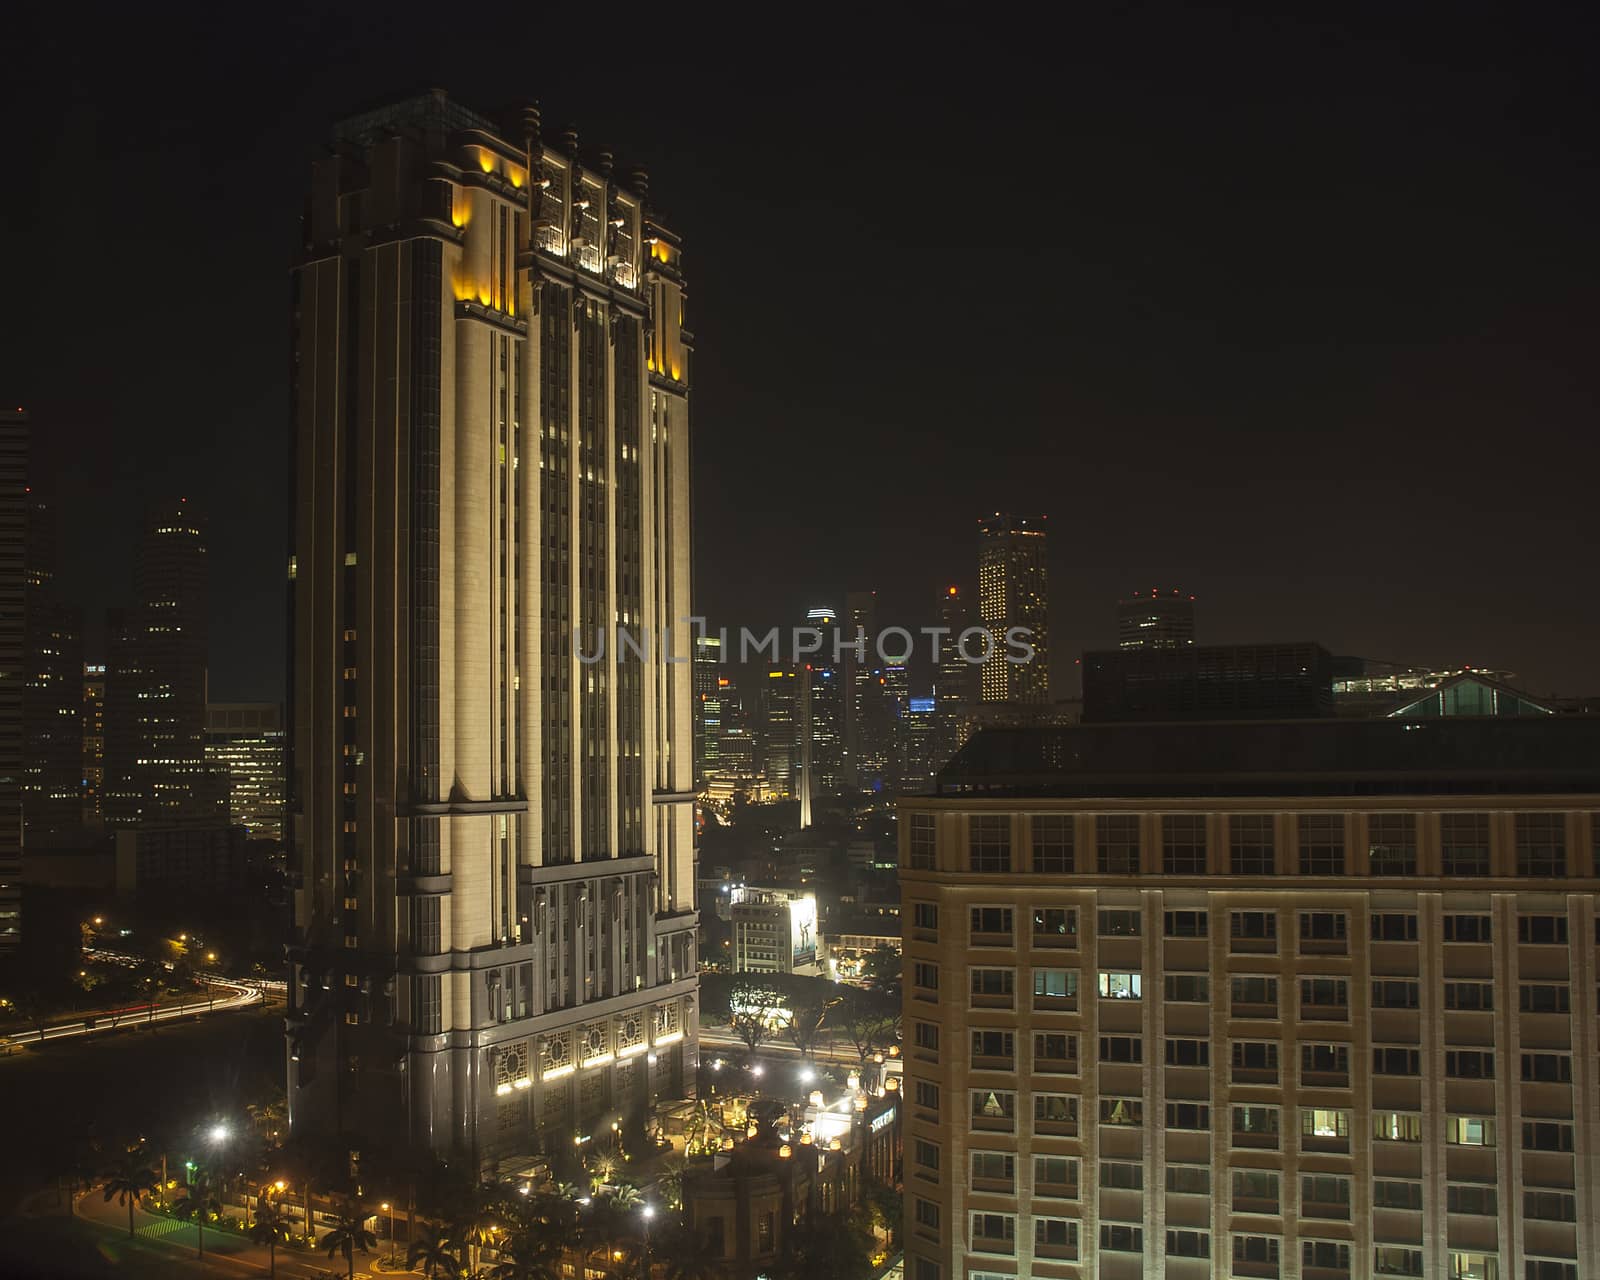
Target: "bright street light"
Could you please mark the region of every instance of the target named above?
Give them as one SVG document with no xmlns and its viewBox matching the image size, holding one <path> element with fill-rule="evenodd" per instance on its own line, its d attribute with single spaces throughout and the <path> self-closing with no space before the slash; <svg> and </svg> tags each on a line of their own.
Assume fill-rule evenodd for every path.
<svg viewBox="0 0 1600 1280">
<path fill-rule="evenodd" d="M 229 1136 L 229 1131 L 227 1125 L 218 1123 L 210 1130 L 208 1136 L 213 1143 L 221 1143 L 226 1141 Z"/>
</svg>

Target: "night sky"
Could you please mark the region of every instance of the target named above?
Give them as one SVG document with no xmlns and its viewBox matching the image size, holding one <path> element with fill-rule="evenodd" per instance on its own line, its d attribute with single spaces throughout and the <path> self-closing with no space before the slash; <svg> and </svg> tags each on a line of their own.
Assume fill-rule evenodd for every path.
<svg viewBox="0 0 1600 1280">
<path fill-rule="evenodd" d="M 1327 20 L 1129 5 L 1049 23 L 1034 6 L 899 7 L 899 22 L 869 23 L 862 7 L 730 8 L 719 26 L 678 21 L 681 6 L 526 6 L 492 32 L 468 28 L 479 9 L 365 5 L 358 19 L 303 8 L 14 13 L 5 89 L 11 102 L 1 399 L 33 411 L 41 475 L 55 475 L 64 521 L 62 587 L 93 614 L 131 595 L 132 542 L 145 498 L 175 491 L 209 509 L 214 562 L 213 697 L 272 698 L 283 690 L 289 268 L 310 161 L 337 117 L 432 84 L 485 111 L 536 98 L 549 134 L 576 122 L 584 148 L 650 167 L 652 201 L 686 239 L 693 332 L 698 605 L 724 623 L 784 623 L 855 588 L 877 588 L 885 614 L 920 622 L 944 582 L 974 582 L 976 516 L 1000 508 L 1048 514 L 1057 670 L 1080 649 L 1110 642 L 1120 592 L 1177 585 L 1198 595 L 1201 641 L 1308 639 L 1369 658 L 1510 668 L 1535 692 L 1598 693 L 1595 497 L 1600 451 L 1600 210 L 1592 40 L 1576 6 L 1326 7 Z"/>
</svg>

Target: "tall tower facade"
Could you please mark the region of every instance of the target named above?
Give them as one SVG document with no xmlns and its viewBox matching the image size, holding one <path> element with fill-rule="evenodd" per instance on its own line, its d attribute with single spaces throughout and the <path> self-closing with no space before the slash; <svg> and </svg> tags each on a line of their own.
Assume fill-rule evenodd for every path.
<svg viewBox="0 0 1600 1280">
<path fill-rule="evenodd" d="M 0 952 L 17 950 L 21 936 L 22 782 L 22 704 L 24 663 L 25 549 L 27 522 L 27 468 L 29 452 L 29 420 L 21 409 L 0 412 Z"/>
<path fill-rule="evenodd" d="M 106 772 L 101 807 L 107 826 L 227 821 L 227 789 L 205 769 L 206 617 L 209 608 L 204 521 L 186 498 L 168 498 L 149 504 L 134 568 L 134 607 L 106 615 Z"/>
<path fill-rule="evenodd" d="M 1176 590 L 1164 592 L 1153 589 L 1147 593 L 1136 591 L 1117 603 L 1118 647 L 1124 649 L 1175 649 L 1192 647 L 1195 643 L 1195 596 Z"/>
<path fill-rule="evenodd" d="M 959 587 L 952 585 L 945 589 L 940 601 L 940 635 L 935 688 L 935 708 L 931 739 L 931 748 L 935 765 L 940 767 L 965 742 L 972 705 L 976 700 L 978 667 L 966 659 L 961 647 L 962 635 L 973 622 L 969 598 Z"/>
<path fill-rule="evenodd" d="M 56 511 L 37 486 L 30 484 L 27 501 L 25 638 L 26 668 L 22 698 L 24 754 L 23 781 L 24 826 L 30 843 L 78 832 L 81 825 L 84 782 L 82 716 L 83 687 L 82 611 L 57 599 L 54 586 L 56 563 Z"/>
<path fill-rule="evenodd" d="M 291 1127 L 484 1161 L 539 1149 L 553 1153 L 606 1117 L 641 1118 L 655 1097 L 679 1095 L 696 1069 L 691 685 L 688 383 L 690 350 L 679 240 L 648 215 L 644 175 L 617 182 L 608 155 L 544 145 L 534 109 L 502 126 L 434 92 L 345 122 L 314 174 L 293 291 L 295 461 L 290 800 L 296 919 L 288 1028 Z M 619 645 L 616 627 L 649 644 Z"/>
<path fill-rule="evenodd" d="M 991 644 L 981 672 L 981 693 L 983 702 L 1041 704 L 1049 701 L 1046 536 L 1042 517 L 1019 517 L 998 513 L 980 520 L 979 559 L 979 601 L 981 622 L 990 634 Z M 1027 662 L 1008 660 L 1007 632 L 1025 627 L 1034 654 Z"/>
<path fill-rule="evenodd" d="M 844 771 L 847 785 L 858 787 L 864 785 L 874 766 L 875 756 L 870 739 L 870 709 L 874 699 L 873 670 L 876 663 L 877 629 L 875 591 L 852 591 L 847 593 L 844 626 L 842 706 L 843 713 Z"/>
</svg>

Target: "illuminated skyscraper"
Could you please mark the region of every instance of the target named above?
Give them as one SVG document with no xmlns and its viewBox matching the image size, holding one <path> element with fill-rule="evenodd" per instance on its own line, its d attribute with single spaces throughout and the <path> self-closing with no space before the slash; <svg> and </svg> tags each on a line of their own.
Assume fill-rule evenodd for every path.
<svg viewBox="0 0 1600 1280">
<path fill-rule="evenodd" d="M 643 174 L 619 181 L 608 153 L 581 153 L 575 134 L 546 146 L 534 108 L 496 122 L 434 92 L 344 122 L 313 175 L 293 289 L 295 468 L 290 804 L 296 924 L 288 1017 L 290 1122 L 294 1132 L 429 1149 L 471 1162 L 564 1147 L 607 1117 L 639 1120 L 656 1097 L 677 1096 L 696 1071 L 692 672 L 689 632 L 689 336 L 679 241 L 649 213 Z M 615 626 L 651 637 L 648 657 L 616 641 Z"/>
<path fill-rule="evenodd" d="M 24 665 L 24 621 L 29 429 L 27 414 L 21 410 L 0 412 L 0 951 L 16 950 L 21 938 L 22 780 L 22 697 Z"/>
<path fill-rule="evenodd" d="M 98 829 L 102 824 L 102 803 L 104 782 L 106 669 L 104 664 L 84 664 L 82 680 L 82 772 L 83 778 L 82 823 L 85 828 Z"/>
<path fill-rule="evenodd" d="M 283 836 L 284 742 L 282 707 L 276 703 L 246 703 L 238 704 L 213 704 L 208 708 L 206 757 L 211 769 L 226 782 L 230 823 L 244 827 L 254 839 L 279 840 Z"/>
<path fill-rule="evenodd" d="M 981 693 L 983 702 L 1042 704 L 1049 700 L 1046 536 L 1042 517 L 1015 517 L 998 513 L 980 520 L 979 557 L 979 602 L 981 622 L 990 633 L 991 647 L 981 673 Z M 1017 629 L 1025 629 L 1034 653 L 1029 661 L 1012 661 L 1018 651 L 1008 646 L 1007 635 Z"/>
<path fill-rule="evenodd" d="M 876 651 L 877 631 L 875 591 L 852 591 L 847 594 L 843 624 L 845 635 L 842 694 L 844 756 L 844 773 L 847 785 L 858 788 L 874 770 L 881 769 L 882 762 L 873 749 L 869 722 L 874 690 L 872 671 L 877 663 Z"/>
<path fill-rule="evenodd" d="M 108 826 L 226 821 L 226 785 L 210 774 L 205 761 L 205 721 L 207 685 L 208 573 L 203 519 L 184 498 L 158 500 L 148 508 L 136 559 L 136 607 L 108 612 L 105 711 L 105 785 L 101 808 Z"/>
<path fill-rule="evenodd" d="M 834 661 L 835 641 L 839 631 L 838 613 L 828 606 L 808 610 L 806 625 L 822 632 L 822 649 L 804 660 L 809 669 L 809 734 L 813 794 L 837 794 L 844 784 L 844 743 L 843 734 L 844 702 L 843 663 Z"/>
<path fill-rule="evenodd" d="M 1118 647 L 1125 649 L 1155 648 L 1160 649 L 1187 648 L 1195 644 L 1195 596 L 1177 590 L 1162 592 L 1153 589 L 1147 593 L 1136 591 L 1117 603 Z"/>
<path fill-rule="evenodd" d="M 969 712 L 977 700 L 979 667 L 962 655 L 961 640 L 963 633 L 975 624 L 966 593 L 952 584 L 942 593 L 940 603 L 940 635 L 935 686 L 936 706 L 930 736 L 930 749 L 935 766 L 941 766 L 966 739 Z M 975 657 L 981 652 L 977 638 L 973 636 L 968 649 Z"/>
<path fill-rule="evenodd" d="M 717 636 L 702 635 L 695 638 L 693 674 L 693 719 L 696 784 L 702 781 L 706 773 L 717 770 L 720 756 L 719 745 L 723 727 L 722 704 L 723 667 L 721 661 L 721 639 Z"/>
<path fill-rule="evenodd" d="M 26 667 L 22 697 L 23 733 L 23 810 L 26 841 L 39 845 L 61 836 L 73 837 L 80 831 L 82 819 L 82 611 L 57 599 L 54 583 L 56 567 L 56 512 L 35 483 L 28 492 L 25 627 Z"/>
</svg>

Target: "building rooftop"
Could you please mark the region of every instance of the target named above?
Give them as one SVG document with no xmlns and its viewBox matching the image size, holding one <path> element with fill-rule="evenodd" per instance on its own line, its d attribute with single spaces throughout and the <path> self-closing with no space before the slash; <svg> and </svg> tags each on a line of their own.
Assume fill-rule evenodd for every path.
<svg viewBox="0 0 1600 1280">
<path fill-rule="evenodd" d="M 1600 716 L 1547 717 L 1449 717 L 1417 722 L 1392 719 L 1103 724 L 1055 728 L 991 729 L 978 733 L 938 775 L 936 795 L 972 794 L 1103 797 L 1437 794 L 1600 794 Z"/>
</svg>

